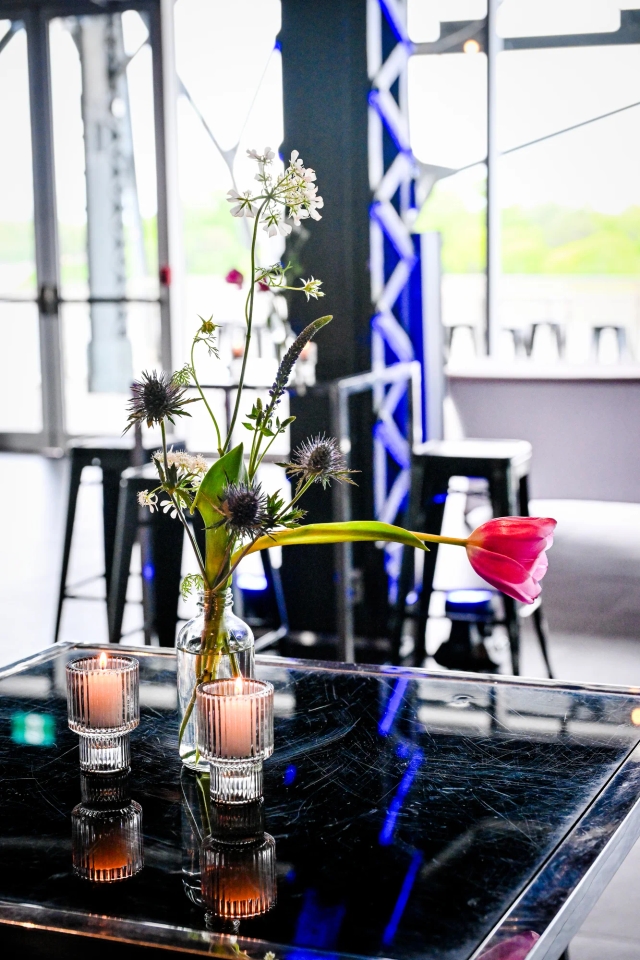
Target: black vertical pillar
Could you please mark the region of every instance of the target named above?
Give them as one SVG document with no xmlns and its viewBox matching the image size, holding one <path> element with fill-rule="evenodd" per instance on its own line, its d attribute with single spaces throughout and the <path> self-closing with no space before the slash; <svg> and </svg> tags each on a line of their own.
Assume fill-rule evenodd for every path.
<svg viewBox="0 0 640 960">
<path fill-rule="evenodd" d="M 368 179 L 367 128 L 368 81 L 366 55 L 366 0 L 282 0 L 282 26 L 280 36 L 282 55 L 284 109 L 284 158 L 297 148 L 306 165 L 315 168 L 320 194 L 325 202 L 321 221 L 304 221 L 308 237 L 295 256 L 303 276 L 321 278 L 326 298 L 306 304 L 303 297 L 292 303 L 292 319 L 302 324 L 326 312 L 335 315 L 332 325 L 318 337 L 319 359 L 317 371 L 319 380 L 328 381 L 370 369 L 370 286 L 368 270 L 368 209 L 370 197 Z"/>
<path fill-rule="evenodd" d="M 291 431 L 294 446 L 307 436 L 330 429 L 329 403 L 321 384 L 370 369 L 370 324 L 372 312 L 369 268 L 368 92 L 366 25 L 367 0 L 282 0 L 281 42 L 284 104 L 284 159 L 297 148 L 305 164 L 314 168 L 324 205 L 321 222 L 303 221 L 303 236 L 292 234 L 286 254 L 294 262 L 296 276 L 321 278 L 326 298 L 306 304 L 303 298 L 290 299 L 291 319 L 296 330 L 324 313 L 333 313 L 334 321 L 317 336 L 319 389 L 292 400 L 292 413 L 298 417 Z M 330 633 L 336 632 L 336 605 L 332 546 L 286 548 L 282 572 L 291 629 Z M 351 401 L 351 466 L 361 471 L 352 492 L 352 515 L 355 520 L 373 517 L 373 486 L 371 394 L 365 394 Z M 357 545 L 353 555 L 364 590 L 364 601 L 355 610 L 357 635 L 379 636 L 385 633 L 386 583 L 382 566 L 382 552 L 369 545 Z M 332 494 L 316 486 L 304 498 L 308 522 L 332 521 Z"/>
</svg>

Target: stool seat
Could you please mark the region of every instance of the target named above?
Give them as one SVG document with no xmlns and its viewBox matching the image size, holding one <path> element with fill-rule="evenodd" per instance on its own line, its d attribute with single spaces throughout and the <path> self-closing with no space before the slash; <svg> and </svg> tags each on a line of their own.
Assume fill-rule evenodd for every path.
<svg viewBox="0 0 640 960">
<path fill-rule="evenodd" d="M 529 466 L 532 455 L 532 446 L 528 441 L 514 440 L 474 439 L 470 438 L 457 440 L 431 440 L 415 446 L 413 452 L 417 456 L 444 457 L 448 459 L 474 459 L 504 461 L 511 461 L 513 466 L 518 465 Z"/>
</svg>

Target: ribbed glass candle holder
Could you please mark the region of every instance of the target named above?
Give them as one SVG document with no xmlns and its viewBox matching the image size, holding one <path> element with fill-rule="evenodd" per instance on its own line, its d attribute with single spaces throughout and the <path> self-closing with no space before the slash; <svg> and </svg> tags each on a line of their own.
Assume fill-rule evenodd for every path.
<svg viewBox="0 0 640 960">
<path fill-rule="evenodd" d="M 275 905 L 277 892 L 275 868 L 275 840 L 265 832 L 261 837 L 245 842 L 225 842 L 212 837 L 206 840 L 201 851 L 202 892 L 205 905 L 214 917 L 227 920 L 255 917 L 265 913 Z"/>
<path fill-rule="evenodd" d="M 72 858 L 74 874 L 84 879 L 99 883 L 107 883 L 127 879 L 141 871 L 143 865 L 142 826 L 142 808 L 136 801 L 131 801 L 118 807 L 106 809 L 87 804 L 79 804 L 72 812 Z"/>
<path fill-rule="evenodd" d="M 203 758 L 209 762 L 211 772 L 210 783 L 211 795 L 214 800 L 226 803 L 241 803 L 257 799 L 263 794 L 263 760 L 273 754 L 273 687 L 270 683 L 250 678 L 237 678 L 212 681 L 201 685 L 197 692 L 197 729 L 199 750 Z"/>
<path fill-rule="evenodd" d="M 121 656 L 109 656 L 104 653 L 97 657 L 87 657 L 70 662 L 67 666 L 67 698 L 69 727 L 80 735 L 80 765 L 82 770 L 91 773 L 105 773 L 128 769 L 130 765 L 129 732 L 139 724 L 139 665 L 137 659 Z"/>
</svg>

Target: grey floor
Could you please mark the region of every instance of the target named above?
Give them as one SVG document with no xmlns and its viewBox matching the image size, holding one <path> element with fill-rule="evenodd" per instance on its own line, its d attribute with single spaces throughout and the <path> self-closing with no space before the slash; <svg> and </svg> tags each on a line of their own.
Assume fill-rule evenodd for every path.
<svg viewBox="0 0 640 960">
<path fill-rule="evenodd" d="M 533 513 L 554 516 L 559 522 L 544 591 L 545 607 L 550 629 L 552 665 L 557 678 L 640 686 L 640 504 L 541 501 L 533 504 Z M 67 464 L 33 455 L 0 454 L 0 495 L 2 503 L 0 534 L 0 664 L 21 658 L 52 642 L 66 501 Z M 632 851 L 570 946 L 570 960 L 640 960 L 640 842 Z M 79 502 L 69 581 L 85 581 L 101 573 L 101 487 L 98 467 L 85 471 Z M 104 603 L 90 598 L 66 604 L 60 638 L 96 642 L 106 641 L 107 629 Z M 529 630 L 525 629 L 522 672 L 529 677 L 546 676 L 537 645 Z M 141 642 L 141 611 L 134 602 L 127 607 L 124 629 L 130 632 L 126 642 Z M 77 590 L 88 598 L 103 596 L 103 583 L 96 579 Z M 137 599 L 137 582 L 132 577 L 129 598 Z"/>
</svg>

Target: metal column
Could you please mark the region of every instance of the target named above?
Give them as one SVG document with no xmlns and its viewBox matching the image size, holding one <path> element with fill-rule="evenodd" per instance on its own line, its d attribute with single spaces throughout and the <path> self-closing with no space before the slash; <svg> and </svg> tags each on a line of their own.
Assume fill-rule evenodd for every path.
<svg viewBox="0 0 640 960">
<path fill-rule="evenodd" d="M 495 354 L 498 344 L 500 326 L 499 321 L 499 287 L 501 271 L 500 213 L 498 193 L 498 164 L 499 160 L 497 122 L 497 58 L 504 45 L 496 30 L 497 14 L 500 0 L 488 0 L 487 25 L 487 197 L 486 220 L 486 337 L 488 354 Z"/>
<path fill-rule="evenodd" d="M 127 393 L 133 378 L 132 348 L 127 335 L 126 279 L 124 214 L 125 192 L 129 201 L 130 221 L 135 230 L 133 249 L 143 258 L 142 232 L 137 197 L 123 33 L 121 14 L 80 17 L 72 33 L 79 51 L 82 70 L 82 112 L 84 131 L 87 209 L 87 246 L 90 296 L 113 302 L 91 302 L 91 339 L 88 350 L 89 388 L 91 392 Z"/>
<path fill-rule="evenodd" d="M 61 451 L 64 443 L 64 420 L 61 333 L 59 309 L 59 288 L 56 205 L 48 32 L 48 21 L 41 10 L 30 9 L 23 14 L 27 29 L 32 148 L 36 265 L 37 270 L 44 441 L 49 450 Z"/>
</svg>

